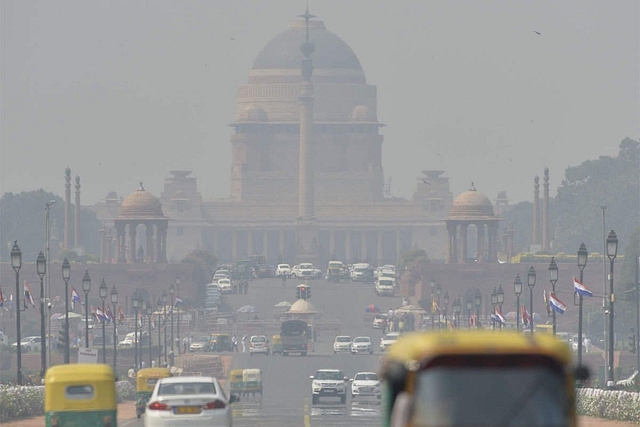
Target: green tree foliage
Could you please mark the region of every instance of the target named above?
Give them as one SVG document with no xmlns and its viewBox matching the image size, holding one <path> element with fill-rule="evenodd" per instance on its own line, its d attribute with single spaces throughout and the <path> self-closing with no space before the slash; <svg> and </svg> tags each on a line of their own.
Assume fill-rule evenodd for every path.
<svg viewBox="0 0 640 427">
<path fill-rule="evenodd" d="M 555 200 L 556 212 L 551 218 L 556 218 L 559 230 L 554 250 L 570 253 L 576 252 L 580 244 L 584 242 L 590 252 L 602 252 L 603 244 L 602 211 L 601 206 L 606 206 L 605 214 L 606 234 L 612 229 L 616 231 L 622 248 L 628 244 L 630 238 L 640 221 L 640 142 L 626 138 L 620 144 L 618 157 L 601 156 L 598 160 L 588 160 L 578 166 L 568 168 Z"/>
<path fill-rule="evenodd" d="M 4 260 L 8 259 L 11 246 L 16 239 L 22 251 L 24 263 L 34 261 L 40 251 L 44 252 L 45 230 L 45 204 L 53 199 L 57 202 L 50 207 L 51 241 L 51 258 L 57 258 L 64 235 L 64 200 L 55 194 L 40 190 L 18 193 L 5 193 L 0 200 L 0 240 L 3 245 L 0 258 Z M 99 233 L 100 223 L 93 212 L 82 208 L 80 218 L 80 228 L 85 254 L 95 254 L 99 252 Z M 71 227 L 73 227 L 74 209 L 72 205 Z"/>
</svg>

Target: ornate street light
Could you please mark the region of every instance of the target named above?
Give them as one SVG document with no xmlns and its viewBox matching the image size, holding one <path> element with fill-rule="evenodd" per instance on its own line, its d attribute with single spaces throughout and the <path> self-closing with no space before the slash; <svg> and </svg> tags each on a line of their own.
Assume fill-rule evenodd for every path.
<svg viewBox="0 0 640 427">
<path fill-rule="evenodd" d="M 444 304 L 444 315 L 445 327 L 446 329 L 448 325 L 447 316 L 448 306 L 449 302 L 449 298 L 448 291 L 445 291 L 443 302 Z"/>
<path fill-rule="evenodd" d="M 501 315 L 502 313 L 502 306 L 504 302 L 504 291 L 501 284 L 500 283 L 497 292 L 497 302 L 499 307 L 499 311 Z M 501 321 L 500 325 L 500 329 L 502 329 L 504 325 Z"/>
<path fill-rule="evenodd" d="M 530 323 L 530 331 L 533 335 L 534 324 L 533 301 L 533 289 L 536 283 L 536 273 L 534 267 L 530 265 L 527 275 L 527 283 L 530 290 L 530 318 L 531 316 Z"/>
<path fill-rule="evenodd" d="M 460 296 L 457 296 L 455 300 L 454 299 L 453 308 L 456 325 L 457 328 L 460 328 L 460 313 L 462 309 L 461 304 Z"/>
<path fill-rule="evenodd" d="M 555 286 L 558 279 L 558 268 L 554 258 L 553 256 L 548 268 L 549 280 L 552 286 L 552 294 L 555 299 Z M 554 337 L 556 334 L 557 325 L 556 320 L 556 310 L 551 306 L 552 311 L 553 323 L 553 331 Z"/>
<path fill-rule="evenodd" d="M 165 365 L 166 367 L 168 363 L 167 352 L 167 333 L 166 322 L 167 318 L 166 307 L 168 299 L 167 293 L 165 288 L 162 293 L 163 312 L 164 328 L 164 359 Z"/>
<path fill-rule="evenodd" d="M 607 384 L 607 388 L 614 388 L 615 385 L 614 380 L 613 366 L 614 360 L 614 304 L 615 299 L 614 292 L 614 261 L 617 255 L 618 239 L 615 232 L 611 230 L 606 240 L 607 256 L 610 261 L 609 284 L 609 317 L 609 338 Z"/>
<path fill-rule="evenodd" d="M 88 270 L 86 270 L 82 280 L 82 288 L 84 292 L 85 296 L 85 342 L 86 348 L 89 348 L 89 337 L 88 316 L 89 304 L 88 295 L 90 291 L 91 287 L 91 279 L 89 275 Z"/>
<path fill-rule="evenodd" d="M 103 316 L 105 316 L 105 300 L 107 296 L 107 287 L 104 277 L 99 288 L 99 295 L 102 302 L 102 310 Z M 101 320 L 102 326 L 102 342 L 103 364 L 106 364 L 106 338 L 105 325 L 106 321 L 104 317 Z"/>
<path fill-rule="evenodd" d="M 20 322 L 21 314 L 22 310 L 20 304 L 19 274 L 22 262 L 22 254 L 16 240 L 13 245 L 11 251 L 11 265 L 15 272 L 16 282 L 15 281 L 16 295 L 16 299 L 15 303 L 16 311 L 16 327 L 17 343 L 16 347 L 17 357 L 17 384 L 22 386 L 22 371 L 21 373 L 22 361 L 21 331 Z"/>
<path fill-rule="evenodd" d="M 178 306 L 177 309 L 177 325 L 176 327 L 177 331 L 178 353 L 179 355 L 180 353 L 181 344 L 180 337 L 180 306 Z M 180 295 L 180 287 L 181 281 L 179 277 L 180 276 L 176 276 L 175 284 L 176 292 L 176 298 L 179 299 Z M 175 301 L 174 304 L 175 306 Z"/>
<path fill-rule="evenodd" d="M 47 340 L 45 326 L 45 306 L 44 283 L 44 277 L 46 273 L 46 259 L 43 253 L 40 252 L 36 261 L 37 273 L 40 278 L 40 304 L 41 338 L 41 368 L 40 377 L 44 378 L 46 371 L 46 356 Z"/>
<path fill-rule="evenodd" d="M 495 314 L 497 307 L 498 302 L 497 291 L 496 287 L 494 285 L 491 295 L 491 303 L 493 307 L 493 311 L 494 313 L 492 317 L 492 324 L 494 330 L 495 328 Z"/>
<path fill-rule="evenodd" d="M 161 298 L 158 298 L 157 303 L 157 313 L 158 319 L 157 323 L 158 335 L 158 355 L 157 366 L 161 366 L 162 353 L 161 338 L 161 321 L 160 316 L 162 312 L 162 308 L 163 306 Z"/>
<path fill-rule="evenodd" d="M 140 303 L 140 300 L 138 296 L 137 291 L 133 296 L 132 301 L 134 308 L 134 317 L 135 315 L 134 322 L 134 368 L 136 371 L 139 369 L 138 358 L 138 344 L 140 340 L 138 334 L 138 311 Z"/>
<path fill-rule="evenodd" d="M 148 320 L 148 334 L 149 338 L 148 342 L 149 362 L 149 367 L 152 367 L 153 363 L 152 362 L 152 354 L 151 335 L 152 337 L 151 330 L 151 317 L 153 310 L 153 305 L 151 301 L 146 302 L 146 313 Z"/>
<path fill-rule="evenodd" d="M 70 363 L 69 334 L 69 300 L 68 283 L 70 279 L 70 264 L 67 258 L 65 258 L 62 264 L 62 277 L 65 283 L 65 312 L 64 335 L 64 363 L 66 364 Z"/>
<path fill-rule="evenodd" d="M 480 320 L 479 322 L 480 314 L 480 309 L 482 302 L 482 297 L 480 291 L 481 290 L 476 290 L 476 293 L 474 297 L 474 301 L 476 308 L 476 328 L 480 330 Z"/>
<path fill-rule="evenodd" d="M 170 313 L 171 317 L 171 357 L 173 360 L 174 350 L 174 317 L 175 301 L 174 297 L 175 291 L 175 287 L 173 283 L 172 283 L 169 288 L 170 297 L 171 305 L 171 309 Z"/>
<path fill-rule="evenodd" d="M 113 316 L 112 320 L 113 324 L 113 369 L 115 374 L 117 367 L 117 335 L 116 318 L 117 314 L 116 307 L 118 300 L 118 293 L 114 284 L 111 291 L 110 295 L 110 299 L 112 304 L 113 310 L 112 316 Z"/>
<path fill-rule="evenodd" d="M 520 317 L 521 313 L 520 302 L 520 296 L 522 293 L 523 286 L 522 281 L 518 273 L 514 281 L 514 293 L 516 294 L 517 300 L 516 317 L 516 321 L 517 331 L 519 331 L 520 327 Z"/>
<path fill-rule="evenodd" d="M 583 295 L 574 291 L 574 298 L 577 293 L 579 302 L 579 310 L 578 333 L 578 348 L 577 365 L 580 366 L 582 365 L 582 359 L 583 341 L 582 337 L 583 315 Z M 581 243 L 577 255 L 577 260 L 578 266 L 580 273 L 580 282 L 583 283 L 583 271 L 587 264 L 588 256 L 588 252 L 586 247 L 584 243 Z"/>
<path fill-rule="evenodd" d="M 473 306 L 473 302 L 470 300 L 469 299 L 466 303 L 466 308 L 468 316 L 468 323 L 467 327 L 470 328 L 471 326 L 471 311 Z"/>
</svg>

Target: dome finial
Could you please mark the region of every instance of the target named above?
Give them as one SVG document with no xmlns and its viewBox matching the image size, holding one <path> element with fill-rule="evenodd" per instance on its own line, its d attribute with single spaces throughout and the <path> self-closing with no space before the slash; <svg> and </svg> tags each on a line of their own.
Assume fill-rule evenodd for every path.
<svg viewBox="0 0 640 427">
<path fill-rule="evenodd" d="M 475 187 L 473 182 L 471 182 L 471 187 L 469 191 L 477 191 Z"/>
<path fill-rule="evenodd" d="M 314 44 L 309 42 L 309 20 L 316 16 L 309 14 L 308 0 L 306 0 L 306 6 L 305 13 L 299 16 L 305 20 L 305 43 L 303 43 L 301 47 L 301 51 L 304 56 L 301 69 L 303 80 L 310 81 L 313 70 L 313 66 L 311 56 L 314 50 Z"/>
<path fill-rule="evenodd" d="M 143 182 L 140 182 L 139 185 L 139 187 L 137 191 L 145 191 L 144 187 L 143 186 Z"/>
</svg>

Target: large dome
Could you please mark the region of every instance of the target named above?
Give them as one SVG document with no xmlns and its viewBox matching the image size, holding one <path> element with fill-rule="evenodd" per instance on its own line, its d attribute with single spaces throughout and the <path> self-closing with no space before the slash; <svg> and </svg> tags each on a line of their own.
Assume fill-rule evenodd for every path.
<svg viewBox="0 0 640 427">
<path fill-rule="evenodd" d="M 494 213 L 492 204 L 486 196 L 472 187 L 471 189 L 458 195 L 453 202 L 452 207 L 446 219 L 449 220 L 463 220 L 467 219 L 471 220 L 476 219 L 496 219 Z"/>
<path fill-rule="evenodd" d="M 160 200 L 151 194 L 145 191 L 141 183 L 137 191 L 136 191 L 125 198 L 121 205 L 118 217 L 120 219 L 138 218 L 143 219 L 156 219 L 165 218 L 165 217 L 162 211 Z"/>
<path fill-rule="evenodd" d="M 301 81 L 300 70 L 303 58 L 301 47 L 305 40 L 306 29 L 304 20 L 293 20 L 288 29 L 280 33 L 268 42 L 255 59 L 248 83 L 285 82 L 294 76 Z M 312 80 L 317 81 L 325 80 L 355 83 L 365 83 L 365 77 L 359 60 L 351 48 L 340 38 L 326 29 L 323 21 L 309 21 L 309 41 L 314 44 L 315 49 L 311 56 L 314 69 Z M 284 70 L 293 70 L 293 73 L 282 72 Z"/>
</svg>

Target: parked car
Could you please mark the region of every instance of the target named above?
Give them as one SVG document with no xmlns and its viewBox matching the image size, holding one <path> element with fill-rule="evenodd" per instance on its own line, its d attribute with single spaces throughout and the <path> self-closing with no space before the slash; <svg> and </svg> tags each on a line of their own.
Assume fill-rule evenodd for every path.
<svg viewBox="0 0 640 427">
<path fill-rule="evenodd" d="M 29 337 L 22 338 L 21 343 L 21 347 L 22 351 L 27 352 L 37 352 L 41 351 L 41 336 L 31 336 Z M 12 349 L 17 349 L 18 342 L 12 344 Z"/>
<path fill-rule="evenodd" d="M 231 280 L 227 278 L 223 278 L 218 280 L 218 282 L 217 282 L 220 293 L 224 294 L 228 294 L 232 293 L 232 287 Z"/>
</svg>

